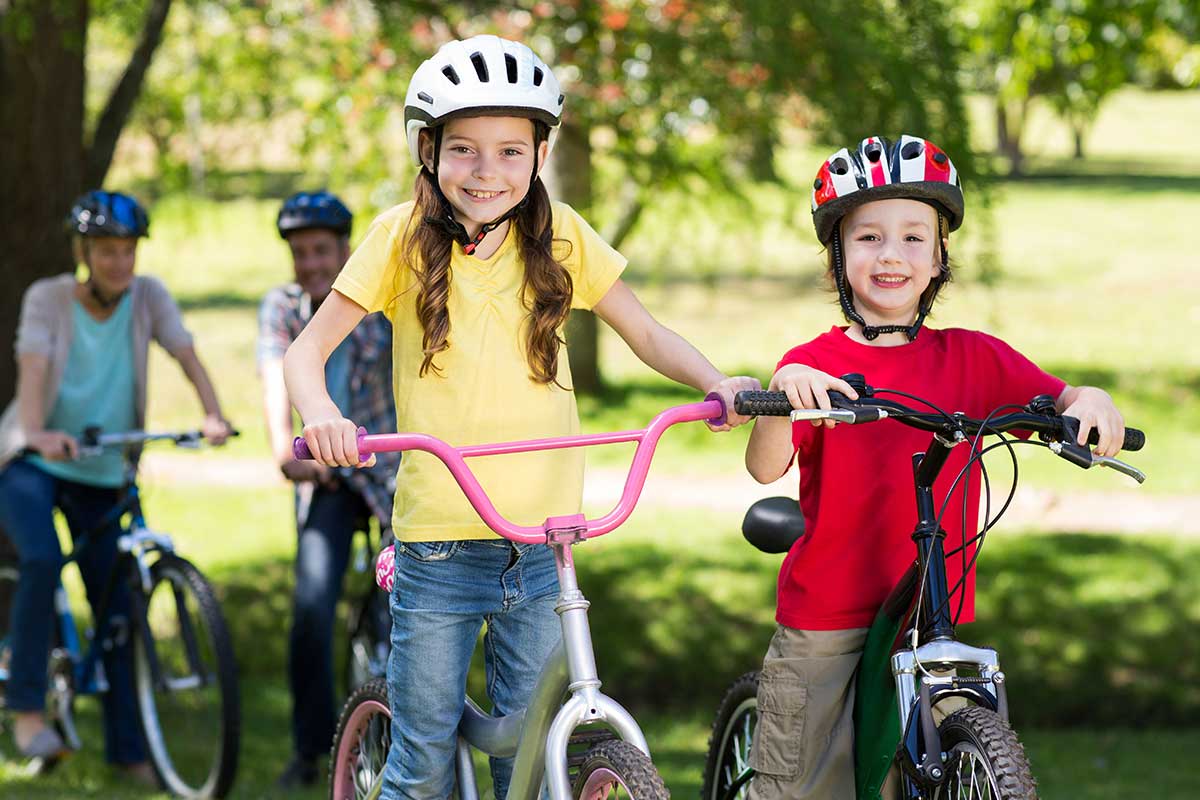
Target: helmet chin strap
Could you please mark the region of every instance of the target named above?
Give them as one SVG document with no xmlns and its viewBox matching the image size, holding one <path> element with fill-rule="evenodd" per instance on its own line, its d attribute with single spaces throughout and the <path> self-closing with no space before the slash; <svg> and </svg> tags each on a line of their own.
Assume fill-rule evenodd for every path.
<svg viewBox="0 0 1200 800">
<path fill-rule="evenodd" d="M 488 234 L 521 211 L 527 204 L 538 174 L 538 157 L 535 143 L 534 164 L 531 174 L 529 187 L 523 198 L 500 217 L 482 226 L 475 238 L 469 235 L 464 225 L 455 218 L 453 207 L 442 190 L 437 176 L 440 163 L 440 152 L 443 134 L 443 126 L 434 127 L 434 158 L 432 172 L 423 167 L 440 201 L 441 209 L 438 215 L 425 217 L 424 221 L 441 229 L 462 246 L 466 255 L 472 255 L 478 246 Z"/>
<path fill-rule="evenodd" d="M 926 300 L 919 305 L 915 321 L 910 326 L 892 324 L 881 326 L 869 325 L 855 308 L 846 277 L 840 227 L 840 223 L 835 225 L 831 244 L 834 276 L 840 304 L 847 318 L 861 327 L 865 339 L 872 341 L 884 334 L 897 333 L 904 333 L 910 342 L 915 340 L 924 321 L 931 310 L 937 295 L 948 274 L 948 253 L 941 241 L 944 222 L 942 214 L 938 212 L 938 246 L 941 256 L 941 273 L 931 280 L 932 291 Z"/>
</svg>

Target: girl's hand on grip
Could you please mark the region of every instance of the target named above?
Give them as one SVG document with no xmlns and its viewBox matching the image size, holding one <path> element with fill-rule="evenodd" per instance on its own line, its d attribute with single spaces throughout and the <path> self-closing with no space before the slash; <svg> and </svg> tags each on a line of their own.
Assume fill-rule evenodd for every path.
<svg viewBox="0 0 1200 800">
<path fill-rule="evenodd" d="M 327 419 L 314 421 L 304 426 L 302 434 L 315 461 L 327 466 L 358 467 L 373 466 L 376 460 L 373 454 L 367 462 L 360 462 L 357 444 L 357 426 L 351 421 L 342 417 L 332 417 Z"/>
<path fill-rule="evenodd" d="M 745 423 L 752 418 L 735 412 L 734 397 L 740 391 L 757 391 L 761 389 L 761 382 L 756 378 L 744 376 L 727 377 L 709 391 L 719 394 L 724 402 L 726 410 L 726 424 L 721 426 L 708 425 L 712 431 L 726 431 Z"/>
</svg>

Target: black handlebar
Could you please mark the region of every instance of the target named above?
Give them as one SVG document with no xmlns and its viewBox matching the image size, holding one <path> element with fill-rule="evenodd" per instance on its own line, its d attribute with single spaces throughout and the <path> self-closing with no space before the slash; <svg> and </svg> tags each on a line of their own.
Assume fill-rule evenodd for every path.
<svg viewBox="0 0 1200 800">
<path fill-rule="evenodd" d="M 955 415 L 952 421 L 941 414 L 920 411 L 891 400 L 869 395 L 871 387 L 865 387 L 866 391 L 859 400 L 853 401 L 835 390 L 828 393 L 832 407 L 854 412 L 854 423 L 874 421 L 885 417 L 878 412 L 883 410 L 887 416 L 911 427 L 934 432 L 944 431 L 949 427 L 971 435 L 978 433 L 984 426 L 984 420 Z M 1079 422 L 1075 418 L 1053 414 L 1039 413 L 1027 410 L 996 416 L 987 421 L 985 433 L 999 433 L 1017 429 L 1026 430 L 1041 434 L 1052 440 L 1072 444 L 1077 441 Z M 790 416 L 793 408 L 785 392 L 761 391 L 738 392 L 735 397 L 735 410 L 740 414 L 755 416 Z M 1122 450 L 1137 451 L 1145 445 L 1145 435 L 1141 430 L 1126 427 Z M 1098 444 L 1098 433 L 1094 428 L 1089 435 L 1089 444 Z"/>
</svg>

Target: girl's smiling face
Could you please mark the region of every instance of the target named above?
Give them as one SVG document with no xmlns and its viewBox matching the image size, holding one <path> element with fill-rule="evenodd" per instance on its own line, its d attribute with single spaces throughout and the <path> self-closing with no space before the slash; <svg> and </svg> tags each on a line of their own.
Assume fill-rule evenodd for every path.
<svg viewBox="0 0 1200 800">
<path fill-rule="evenodd" d="M 864 204 L 847 214 L 841 222 L 845 256 L 846 279 L 853 293 L 856 308 L 868 324 L 879 326 L 892 324 L 909 325 L 916 319 L 921 297 L 941 268 L 936 262 L 937 212 L 926 203 L 905 199 L 885 199 Z"/>
<path fill-rule="evenodd" d="M 524 198 L 530 187 L 536 154 L 539 167 L 544 161 L 547 149 L 546 141 L 535 145 L 533 121 L 519 117 L 488 117 L 455 118 L 445 125 L 439 162 L 438 181 L 457 218 L 471 236 L 476 235 L 482 226 L 502 216 Z M 433 136 L 422 138 L 422 158 L 428 168 L 433 166 Z"/>
</svg>

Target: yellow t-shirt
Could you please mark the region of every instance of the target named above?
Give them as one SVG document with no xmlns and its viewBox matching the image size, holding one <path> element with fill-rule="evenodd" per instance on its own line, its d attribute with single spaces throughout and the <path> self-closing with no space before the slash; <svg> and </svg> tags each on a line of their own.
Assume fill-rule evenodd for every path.
<svg viewBox="0 0 1200 800">
<path fill-rule="evenodd" d="M 421 378 L 422 330 L 414 308 L 419 288 L 411 269 L 403 262 L 403 240 L 414 206 L 410 201 L 379 215 L 335 282 L 334 289 L 369 311 L 385 311 L 393 325 L 393 362 L 397 431 L 430 434 L 456 446 L 571 435 L 580 432 L 574 392 L 533 381 L 525 350 L 524 325 L 528 314 L 519 296 L 524 270 L 513 224 L 504 242 L 489 260 L 466 255 L 458 244 L 453 245 L 451 260 L 449 349 L 434 357 L 441 376 L 430 370 Z M 580 448 L 473 458 L 466 462 L 500 513 L 518 525 L 539 525 L 549 516 L 578 513 L 581 505 L 584 455 Z M 398 471 L 393 518 L 394 533 L 402 542 L 492 538 L 496 536 L 480 519 L 445 466 L 432 453 L 406 452 Z M 553 237 L 570 243 L 569 253 L 556 242 L 554 250 L 574 280 L 572 307 L 590 309 L 605 296 L 627 264 L 569 205 L 553 204 Z M 558 360 L 558 384 L 573 386 L 565 347 Z"/>
</svg>

